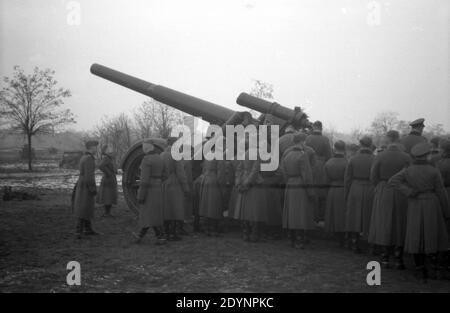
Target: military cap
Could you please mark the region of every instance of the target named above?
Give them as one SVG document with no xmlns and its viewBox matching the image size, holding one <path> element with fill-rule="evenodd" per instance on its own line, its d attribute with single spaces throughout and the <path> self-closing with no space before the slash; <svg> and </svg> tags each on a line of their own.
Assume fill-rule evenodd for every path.
<svg viewBox="0 0 450 313">
<path fill-rule="evenodd" d="M 335 142 L 334 145 L 335 150 L 340 151 L 345 151 L 346 147 L 346 145 L 344 141 L 340 140 L 339 140 Z"/>
<path fill-rule="evenodd" d="M 98 146 L 99 144 L 100 143 L 96 140 L 89 140 L 85 142 L 85 146 L 87 150 L 88 149 L 92 147 Z"/>
<path fill-rule="evenodd" d="M 398 140 L 400 136 L 399 132 L 395 130 L 390 130 L 386 133 L 386 137 L 387 137 L 394 141 Z"/>
<path fill-rule="evenodd" d="M 144 152 L 144 153 L 148 153 L 149 152 L 154 151 L 155 147 L 155 146 L 151 140 L 147 140 L 142 143 L 142 148 Z"/>
<path fill-rule="evenodd" d="M 411 122 L 409 125 L 413 127 L 418 126 L 424 126 L 424 120 L 426 119 L 422 118 L 418 118 L 420 119 L 417 119 Z"/>
<path fill-rule="evenodd" d="M 109 144 L 104 144 L 103 146 L 102 144 L 101 151 L 102 153 L 106 153 L 107 150 L 109 146 L 107 145 Z"/>
<path fill-rule="evenodd" d="M 368 136 L 363 136 L 365 137 L 362 137 L 359 141 L 361 145 L 362 146 L 368 148 L 372 148 L 372 138 Z"/>
<path fill-rule="evenodd" d="M 296 132 L 295 134 L 294 132 L 293 141 L 294 143 L 298 143 L 303 142 L 306 140 L 307 136 L 305 133 L 301 132 Z"/>
<path fill-rule="evenodd" d="M 322 122 L 318 120 L 313 123 L 313 127 L 319 128 L 322 129 L 323 125 L 322 127 Z"/>
<path fill-rule="evenodd" d="M 441 138 L 437 136 L 436 136 L 432 138 L 431 137 L 430 143 L 437 147 L 439 146 L 439 141 L 440 143 Z"/>
<path fill-rule="evenodd" d="M 360 148 L 359 147 L 357 144 L 353 143 L 352 143 L 348 145 L 348 150 L 352 151 L 356 151 Z"/>
<path fill-rule="evenodd" d="M 439 144 L 441 149 L 442 149 L 442 151 L 447 153 L 450 152 L 450 140 L 448 139 L 442 139 Z"/>
<path fill-rule="evenodd" d="M 414 157 L 418 157 L 423 156 L 431 152 L 431 146 L 429 143 L 423 142 L 424 143 L 419 143 L 413 146 L 411 150 L 411 153 Z"/>
</svg>

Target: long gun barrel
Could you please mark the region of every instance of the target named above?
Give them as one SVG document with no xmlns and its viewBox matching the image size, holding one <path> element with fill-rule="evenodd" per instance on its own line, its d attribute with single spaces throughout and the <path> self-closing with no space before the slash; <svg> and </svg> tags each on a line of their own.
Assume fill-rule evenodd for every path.
<svg viewBox="0 0 450 313">
<path fill-rule="evenodd" d="M 292 109 L 282 106 L 275 102 L 270 102 L 245 93 L 241 93 L 236 100 L 237 104 L 259 112 L 265 114 L 270 114 L 282 120 L 286 123 L 294 125 L 296 127 L 301 128 L 308 127 L 310 123 L 309 124 L 308 116 L 298 107 Z"/>
<path fill-rule="evenodd" d="M 91 73 L 98 76 L 115 83 L 150 97 L 156 100 L 193 116 L 200 117 L 204 120 L 212 124 L 222 125 L 234 116 L 236 112 L 225 107 L 197 98 L 169 88 L 151 83 L 115 70 L 99 64 L 93 64 L 90 69 Z"/>
</svg>

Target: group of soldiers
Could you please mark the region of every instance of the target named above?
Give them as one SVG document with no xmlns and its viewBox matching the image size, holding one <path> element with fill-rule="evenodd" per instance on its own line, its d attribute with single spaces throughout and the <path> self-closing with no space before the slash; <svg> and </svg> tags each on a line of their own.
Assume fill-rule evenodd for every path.
<svg viewBox="0 0 450 313">
<path fill-rule="evenodd" d="M 158 141 L 148 140 L 142 143 L 143 156 L 137 199 L 139 206 L 139 231 L 134 234 L 136 243 L 140 242 L 151 228 L 154 232 L 157 245 L 177 240 L 187 234 L 184 221 L 193 221 L 193 231 L 211 236 L 221 236 L 223 219 L 232 219 L 240 221 L 243 241 L 260 242 L 268 238 L 279 239 L 286 233 L 293 248 L 304 249 L 311 243 L 311 234 L 323 220 L 324 230 L 335 235 L 340 245 L 358 253 L 362 251 L 361 242 L 367 242 L 368 246 L 379 251 L 382 266 L 404 269 L 403 252 L 413 254 L 417 276 L 421 279 L 444 274 L 448 269 L 448 230 L 445 222 L 450 218 L 449 196 L 450 192 L 450 140 L 443 138 L 433 138 L 430 143 L 422 135 L 425 120 L 419 119 L 410 124 L 412 131 L 402 139 L 396 130 L 387 131 L 379 148 L 375 147 L 370 136 L 365 136 L 359 140 L 359 146 L 347 145 L 342 141 L 336 141 L 332 147 L 328 138 L 322 134 L 322 124 L 319 120 L 312 124 L 312 130 L 307 133 L 288 126 L 279 140 L 280 166 L 275 171 L 261 171 L 261 159 L 251 159 L 252 149 L 246 139 L 246 151 L 243 158 L 231 160 L 174 160 L 170 149 L 177 138 L 169 138 L 167 146 L 162 146 Z M 89 140 L 86 144 L 86 153 L 80 161 L 80 175 L 75 192 L 74 207 L 77 218 L 77 237 L 97 234 L 91 225 L 96 194 L 94 157 L 99 142 Z M 101 148 L 103 156 L 99 167 L 103 174 L 97 201 L 105 205 L 105 216 L 110 216 L 111 206 L 117 202 L 116 170 L 107 145 Z M 390 256 L 394 256 L 394 264 L 390 263 Z"/>
</svg>

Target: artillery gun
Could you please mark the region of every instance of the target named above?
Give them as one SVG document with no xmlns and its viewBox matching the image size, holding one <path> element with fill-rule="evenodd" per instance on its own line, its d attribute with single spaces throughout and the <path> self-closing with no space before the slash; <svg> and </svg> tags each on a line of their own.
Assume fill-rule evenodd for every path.
<svg viewBox="0 0 450 313">
<path fill-rule="evenodd" d="M 303 127 L 309 123 L 306 115 L 300 109 L 292 110 L 247 94 L 243 93 L 238 98 L 238 104 L 242 105 L 259 112 L 264 113 L 257 119 L 252 118 L 250 112 L 238 112 L 227 108 L 160 85 L 154 84 L 132 76 L 98 64 L 93 64 L 90 69 L 91 73 L 105 79 L 150 97 L 158 101 L 195 117 L 198 117 L 211 124 L 222 125 L 225 130 L 225 125 L 239 125 L 258 124 L 264 122 L 264 117 L 269 113 L 273 115 L 272 124 L 279 124 L 281 133 L 288 124 L 293 124 L 297 128 Z M 131 211 L 138 215 L 137 194 L 137 190 L 139 186 L 140 176 L 140 164 L 144 154 L 142 150 L 142 145 L 143 139 L 133 145 L 127 152 L 121 162 L 120 167 L 123 171 L 122 184 L 124 197 Z M 151 138 L 160 149 L 164 149 L 168 143 L 163 139 L 159 138 Z"/>
</svg>

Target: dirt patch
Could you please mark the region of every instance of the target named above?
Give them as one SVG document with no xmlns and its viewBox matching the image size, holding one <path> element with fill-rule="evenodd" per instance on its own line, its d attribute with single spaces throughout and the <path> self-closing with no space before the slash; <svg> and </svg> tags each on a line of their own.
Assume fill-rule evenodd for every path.
<svg viewBox="0 0 450 313">
<path fill-rule="evenodd" d="M 335 242 L 316 238 L 312 248 L 303 251 L 290 249 L 286 240 L 252 244 L 243 242 L 237 231 L 228 231 L 223 238 L 197 237 L 185 237 L 183 241 L 172 243 L 166 246 L 154 246 L 154 236 L 148 236 L 141 245 L 132 245 L 130 232 L 136 229 L 136 220 L 126 207 L 122 198 L 114 211 L 116 218 L 110 219 L 96 218 L 94 227 L 104 234 L 99 237 L 77 240 L 73 237 L 75 222 L 69 210 L 69 192 L 44 190 L 39 190 L 41 201 L 22 201 L 0 202 L 0 292 L 241 292 L 450 292 L 450 283 L 445 281 L 430 281 L 425 285 L 416 281 L 412 273 L 412 260 L 408 256 L 406 260 L 408 271 L 382 270 L 382 286 L 369 288 L 366 283 L 366 264 L 375 257 L 359 255 L 337 248 Z M 81 263 L 82 287 L 70 287 L 66 285 L 66 264 L 73 259 Z M 96 215 L 102 214 L 100 207 Z"/>
</svg>

